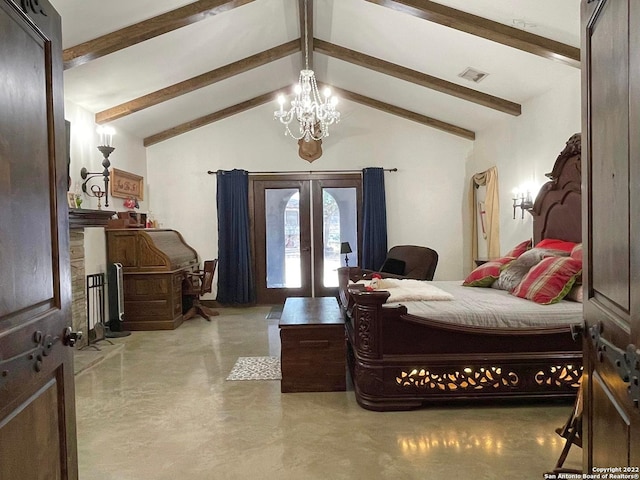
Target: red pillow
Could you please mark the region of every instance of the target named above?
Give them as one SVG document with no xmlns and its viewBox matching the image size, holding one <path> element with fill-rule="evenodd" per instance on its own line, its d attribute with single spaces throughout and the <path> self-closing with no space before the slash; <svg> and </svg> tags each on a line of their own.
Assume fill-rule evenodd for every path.
<svg viewBox="0 0 640 480">
<path fill-rule="evenodd" d="M 532 240 L 531 239 L 524 241 L 515 246 L 515 247 L 505 254 L 505 257 L 510 257 L 517 258 L 532 247 Z"/>
<path fill-rule="evenodd" d="M 501 270 L 515 259 L 512 257 L 504 257 L 487 262 L 479 266 L 471 272 L 467 278 L 463 282 L 463 286 L 478 287 L 490 287 L 491 285 L 500 275 Z"/>
<path fill-rule="evenodd" d="M 583 254 L 582 243 L 578 243 L 571 251 L 570 256 L 580 261 L 584 260 L 583 259 Z"/>
<path fill-rule="evenodd" d="M 563 240 L 547 238 L 542 240 L 537 244 L 536 243 L 536 248 L 542 248 L 560 250 L 571 252 L 573 248 L 577 245 L 575 242 L 563 241 Z"/>
<path fill-rule="evenodd" d="M 534 301 L 541 304 L 549 304 L 556 303 L 563 299 L 571 289 L 582 270 L 582 262 L 570 256 L 568 257 L 549 257 L 545 258 L 531 269 L 525 276 L 520 283 L 511 293 L 516 296 Z"/>
</svg>

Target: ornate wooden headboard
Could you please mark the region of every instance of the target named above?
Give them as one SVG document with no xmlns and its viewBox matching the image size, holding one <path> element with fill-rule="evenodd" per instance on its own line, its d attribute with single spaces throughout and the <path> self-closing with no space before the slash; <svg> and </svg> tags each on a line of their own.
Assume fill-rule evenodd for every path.
<svg viewBox="0 0 640 480">
<path fill-rule="evenodd" d="M 581 133 L 576 133 L 569 138 L 564 149 L 557 158 L 552 171 L 546 175 L 550 180 L 543 185 L 536 199 L 532 211 L 534 244 L 545 238 L 553 238 L 580 243 L 582 236 L 582 225 L 581 218 L 582 214 L 581 195 Z"/>
</svg>

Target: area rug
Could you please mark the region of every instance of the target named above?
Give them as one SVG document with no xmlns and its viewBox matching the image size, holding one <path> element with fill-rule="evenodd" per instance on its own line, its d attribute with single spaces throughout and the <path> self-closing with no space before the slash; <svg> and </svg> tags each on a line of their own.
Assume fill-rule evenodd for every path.
<svg viewBox="0 0 640 480">
<path fill-rule="evenodd" d="M 251 380 L 281 380 L 280 357 L 239 357 L 226 380 L 234 381 Z"/>
</svg>

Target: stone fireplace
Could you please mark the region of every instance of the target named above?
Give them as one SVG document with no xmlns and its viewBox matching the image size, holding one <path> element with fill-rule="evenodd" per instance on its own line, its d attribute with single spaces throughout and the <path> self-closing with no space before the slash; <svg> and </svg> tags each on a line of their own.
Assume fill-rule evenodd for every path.
<svg viewBox="0 0 640 480">
<path fill-rule="evenodd" d="M 103 228 L 107 225 L 108 221 L 115 213 L 114 211 L 79 209 L 69 209 L 70 252 L 72 283 L 72 331 L 82 331 L 84 335 L 82 339 L 77 343 L 76 348 L 80 348 L 88 344 L 87 317 L 86 283 L 87 265 L 87 253 L 84 248 L 87 239 L 95 238 L 97 229 L 100 236 L 100 229 L 104 237 Z M 103 258 L 107 257 L 104 249 L 104 238 L 102 238 L 102 242 L 98 242 L 98 256 Z M 88 267 L 93 270 L 98 269 L 104 272 L 104 266 L 91 259 Z M 99 273 L 94 270 L 89 273 Z M 99 227 L 98 229 L 91 227 Z"/>
</svg>

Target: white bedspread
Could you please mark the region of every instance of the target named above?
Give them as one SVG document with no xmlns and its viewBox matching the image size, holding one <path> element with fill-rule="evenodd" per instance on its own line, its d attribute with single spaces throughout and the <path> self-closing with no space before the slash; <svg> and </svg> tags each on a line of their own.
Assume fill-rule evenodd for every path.
<svg viewBox="0 0 640 480">
<path fill-rule="evenodd" d="M 547 327 L 576 324 L 582 324 L 582 304 L 565 300 L 553 305 L 541 305 L 529 300 L 518 298 L 505 291 L 489 288 L 463 287 L 460 281 L 435 281 L 430 283 L 455 297 L 453 301 L 443 302 L 421 301 L 402 301 L 410 314 L 456 324 L 495 328 L 516 328 Z"/>
<path fill-rule="evenodd" d="M 453 295 L 437 287 L 430 282 L 408 279 L 398 279 L 387 278 L 378 280 L 377 289 L 389 291 L 390 296 L 386 303 L 393 302 L 418 301 L 422 300 L 427 301 L 436 301 L 453 300 Z"/>
</svg>

